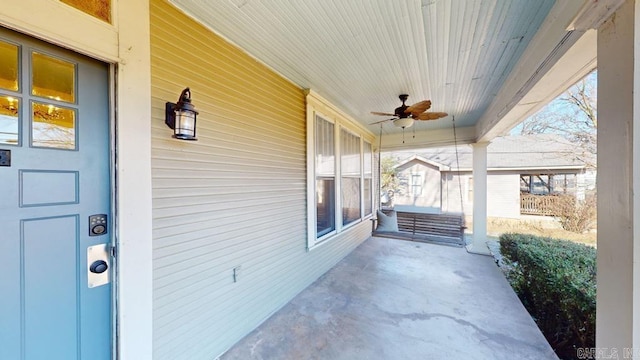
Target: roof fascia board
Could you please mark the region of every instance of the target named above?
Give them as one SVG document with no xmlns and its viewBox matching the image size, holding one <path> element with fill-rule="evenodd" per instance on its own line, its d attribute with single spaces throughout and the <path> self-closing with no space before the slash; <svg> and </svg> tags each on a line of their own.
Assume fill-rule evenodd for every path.
<svg viewBox="0 0 640 360">
<path fill-rule="evenodd" d="M 382 151 L 392 151 L 401 150 L 420 149 L 455 145 L 470 144 L 475 142 L 475 126 L 468 127 L 456 127 L 456 132 L 455 137 L 451 129 L 442 129 L 422 131 L 416 131 L 414 139 L 412 131 L 407 131 L 404 135 L 401 133 L 387 134 L 383 134 L 381 144 Z"/>
<path fill-rule="evenodd" d="M 491 167 L 487 168 L 487 171 L 542 171 L 573 170 L 583 170 L 587 167 L 579 164 L 575 166 L 554 166 L 548 167 L 550 166 L 544 167 Z M 455 172 L 459 171 L 463 172 L 468 171 L 472 171 L 472 168 L 459 168 L 461 169 L 454 168 L 450 168 L 442 171 L 448 171 Z"/>
<path fill-rule="evenodd" d="M 495 137 L 503 134 L 523 119 L 524 114 L 509 117 L 508 122 L 500 124 L 505 118 L 532 90 L 537 84 L 544 81 L 545 85 L 548 89 L 546 98 L 552 99 L 592 70 L 595 66 L 596 50 L 595 45 L 586 47 L 592 52 L 571 52 L 571 59 L 567 59 L 565 55 L 587 31 L 583 30 L 567 30 L 567 26 L 571 23 L 580 12 L 586 1 L 557 1 L 547 17 L 505 82 L 492 103 L 476 125 L 477 141 L 489 141 Z M 564 62 L 572 63 L 571 71 L 563 73 L 559 72 L 552 78 L 546 76 L 550 71 L 564 56 Z M 534 103 L 541 103 L 540 99 Z M 539 105 L 543 106 L 546 102 Z"/>
<path fill-rule="evenodd" d="M 448 168 L 448 167 L 444 165 L 428 159 L 419 155 L 414 155 L 404 160 L 397 164 L 392 167 L 393 169 L 397 169 L 415 160 L 432 166 L 437 168 L 440 171 L 442 171 Z"/>
</svg>

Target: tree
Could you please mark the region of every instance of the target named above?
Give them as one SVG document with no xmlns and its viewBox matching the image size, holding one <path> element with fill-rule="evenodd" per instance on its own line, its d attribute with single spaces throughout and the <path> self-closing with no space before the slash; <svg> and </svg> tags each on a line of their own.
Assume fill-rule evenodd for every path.
<svg viewBox="0 0 640 360">
<path fill-rule="evenodd" d="M 522 135 L 541 134 L 558 134 L 577 146 L 574 156 L 592 168 L 596 168 L 596 157 L 597 149 L 596 145 L 597 123 L 597 72 L 594 71 L 578 82 L 540 111 L 524 121 L 511 132 Z"/>
<path fill-rule="evenodd" d="M 564 94 L 557 98 L 539 112 L 525 121 L 513 130 L 523 135 L 540 134 L 544 133 L 561 135 L 565 139 L 575 145 L 575 150 L 570 155 L 592 168 L 596 169 L 597 147 L 597 72 L 594 71 L 567 90 Z M 572 196 L 559 199 L 555 211 L 562 227 L 566 230 L 580 233 L 590 229 L 596 218 L 596 193 L 587 194 L 585 199 L 579 201 Z"/>
<path fill-rule="evenodd" d="M 388 203 L 392 200 L 393 196 L 397 191 L 399 187 L 399 183 L 398 179 L 396 175 L 396 171 L 395 167 L 399 160 L 391 155 L 383 155 L 380 162 L 381 170 L 381 188 L 382 194 L 386 194 L 389 200 L 383 203 Z"/>
</svg>

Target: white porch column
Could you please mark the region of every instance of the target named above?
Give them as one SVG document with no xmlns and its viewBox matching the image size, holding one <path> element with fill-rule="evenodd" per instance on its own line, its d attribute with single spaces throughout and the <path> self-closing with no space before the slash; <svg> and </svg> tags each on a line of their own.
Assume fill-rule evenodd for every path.
<svg viewBox="0 0 640 360">
<path fill-rule="evenodd" d="M 117 236 L 118 254 L 117 296 L 117 360 L 149 360 L 153 358 L 153 271 L 152 232 L 151 111 L 150 14 L 150 0 L 118 1 L 118 21 L 120 25 L 118 41 L 120 61 L 117 68 L 116 88 L 117 120 L 117 194 L 118 232 Z"/>
<path fill-rule="evenodd" d="M 491 255 L 486 243 L 487 237 L 487 148 L 490 142 L 472 143 L 473 151 L 473 233 L 472 242 L 467 247 L 467 251 L 474 254 Z"/>
<path fill-rule="evenodd" d="M 596 347 L 608 351 L 617 351 L 619 358 L 629 358 L 629 350 L 635 355 L 633 359 L 640 359 L 640 25 L 640 1 L 628 0 L 617 12 L 598 29 L 598 140 L 598 173 L 597 177 L 598 195 L 597 290 Z"/>
</svg>

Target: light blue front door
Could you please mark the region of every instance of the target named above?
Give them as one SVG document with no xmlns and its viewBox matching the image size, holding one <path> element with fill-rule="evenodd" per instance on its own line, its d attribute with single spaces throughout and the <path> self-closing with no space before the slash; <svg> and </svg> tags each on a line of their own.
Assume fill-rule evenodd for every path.
<svg viewBox="0 0 640 360">
<path fill-rule="evenodd" d="M 74 359 L 111 360 L 112 334 L 112 310 L 111 258 L 108 254 L 112 237 L 110 206 L 110 180 L 109 67 L 105 64 L 4 29 L 0 28 L 0 202 L 0 360 L 70 360 Z"/>
</svg>

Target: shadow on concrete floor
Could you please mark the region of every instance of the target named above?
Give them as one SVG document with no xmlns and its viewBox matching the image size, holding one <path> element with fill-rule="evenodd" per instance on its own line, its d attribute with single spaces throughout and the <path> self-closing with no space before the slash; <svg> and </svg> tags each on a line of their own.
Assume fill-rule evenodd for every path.
<svg viewBox="0 0 640 360">
<path fill-rule="evenodd" d="M 339 263 L 221 357 L 222 360 L 241 359 L 445 359 L 492 359 L 558 359 L 496 265 L 492 257 L 468 254 L 464 249 L 390 239 L 370 238 Z"/>
</svg>

